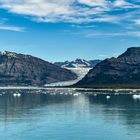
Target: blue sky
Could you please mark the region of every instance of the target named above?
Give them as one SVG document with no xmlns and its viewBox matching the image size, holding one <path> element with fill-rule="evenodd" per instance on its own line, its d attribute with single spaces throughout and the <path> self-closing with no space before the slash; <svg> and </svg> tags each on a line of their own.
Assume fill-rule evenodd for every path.
<svg viewBox="0 0 140 140">
<path fill-rule="evenodd" d="M 58 61 L 73 60 L 77 58 L 89 59 L 103 59 L 107 57 L 116 56 L 120 54 L 125 51 L 129 47 L 140 46 L 140 0 L 0 0 L 0 50 L 14 51 L 20 53 L 30 54 L 44 59 L 48 61 Z"/>
</svg>

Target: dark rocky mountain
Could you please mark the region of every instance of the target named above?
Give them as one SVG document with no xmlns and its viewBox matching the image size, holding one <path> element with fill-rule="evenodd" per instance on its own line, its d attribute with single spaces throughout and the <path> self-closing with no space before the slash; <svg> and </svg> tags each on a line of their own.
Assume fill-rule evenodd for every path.
<svg viewBox="0 0 140 140">
<path fill-rule="evenodd" d="M 106 59 L 95 66 L 95 68 L 91 69 L 87 75 L 80 81 L 76 84 L 76 86 L 83 87 L 95 87 L 100 88 L 117 87 L 126 88 L 124 87 L 131 88 L 140 88 L 140 47 L 131 47 L 133 48 L 128 48 L 126 52 L 116 58 L 114 58 Z"/>
<path fill-rule="evenodd" d="M 96 64 L 100 62 L 100 60 L 92 60 L 88 61 L 83 59 L 76 59 L 75 61 L 71 61 L 59 62 L 55 62 L 54 64 L 61 67 L 70 68 L 93 68 Z"/>
<path fill-rule="evenodd" d="M 47 83 L 58 82 L 62 81 L 73 80 L 77 78 L 76 74 L 75 74 L 68 70 L 64 69 L 45 61 L 35 57 L 28 55 L 18 54 L 13 52 L 9 52 L 5 51 L 7 52 L 0 52 L 0 84 L 1 86 L 8 85 L 17 85 L 21 86 L 28 85 L 36 85 L 38 86 L 43 85 Z"/>
</svg>

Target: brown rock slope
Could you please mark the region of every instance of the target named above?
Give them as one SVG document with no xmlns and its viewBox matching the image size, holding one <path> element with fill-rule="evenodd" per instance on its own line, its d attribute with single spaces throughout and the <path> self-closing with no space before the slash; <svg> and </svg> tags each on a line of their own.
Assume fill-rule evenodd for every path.
<svg viewBox="0 0 140 140">
<path fill-rule="evenodd" d="M 68 70 L 61 68 L 50 63 L 35 57 L 28 55 L 19 54 L 11 52 L 3 52 L 5 53 L 0 53 L 0 86 L 11 85 L 25 86 L 26 85 L 33 85 L 38 86 L 43 85 L 47 83 L 57 82 L 71 80 L 76 79 L 77 77 L 75 74 Z"/>
</svg>

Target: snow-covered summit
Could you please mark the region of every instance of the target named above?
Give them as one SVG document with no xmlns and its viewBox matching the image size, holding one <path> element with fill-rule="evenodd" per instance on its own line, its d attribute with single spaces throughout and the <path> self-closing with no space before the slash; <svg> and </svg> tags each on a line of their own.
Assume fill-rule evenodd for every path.
<svg viewBox="0 0 140 140">
<path fill-rule="evenodd" d="M 1 50 L 0 55 L 5 55 L 11 57 L 16 57 L 16 53 L 7 51 L 2 51 Z"/>
<path fill-rule="evenodd" d="M 73 61 L 58 62 L 55 62 L 54 64 L 61 67 L 68 68 L 93 68 L 96 64 L 100 62 L 100 60 L 89 60 L 89 61 L 82 59 L 77 59 Z"/>
</svg>

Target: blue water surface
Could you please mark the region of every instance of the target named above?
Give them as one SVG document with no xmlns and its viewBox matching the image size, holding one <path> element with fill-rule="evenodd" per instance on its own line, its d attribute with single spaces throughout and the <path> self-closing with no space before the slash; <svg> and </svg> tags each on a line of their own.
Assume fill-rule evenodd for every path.
<svg viewBox="0 0 140 140">
<path fill-rule="evenodd" d="M 52 95 L 48 93 L 45 94 L 41 93 L 31 93 L 24 91 L 20 91 L 22 96 L 18 97 L 14 97 L 12 92 L 7 91 L 0 96 L 0 140 L 140 140 L 140 100 L 134 100 L 131 95 L 123 95 L 125 94 L 117 95 L 110 95 L 111 99 L 107 99 L 105 94 L 100 93 L 99 95 L 82 93 L 78 96 L 69 95 L 61 94 Z"/>
</svg>

